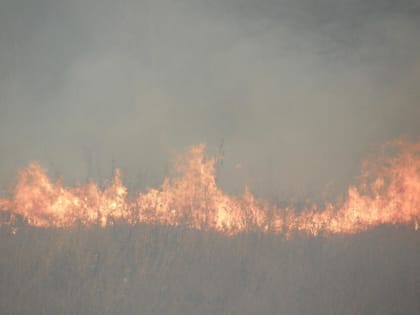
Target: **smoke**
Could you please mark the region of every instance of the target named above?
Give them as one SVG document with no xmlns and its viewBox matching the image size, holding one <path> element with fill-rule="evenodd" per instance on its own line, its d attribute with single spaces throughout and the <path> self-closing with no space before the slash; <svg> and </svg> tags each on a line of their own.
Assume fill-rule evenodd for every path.
<svg viewBox="0 0 420 315">
<path fill-rule="evenodd" d="M 87 176 L 102 180 L 111 176 L 113 166 L 120 166 L 128 184 L 142 188 L 159 183 L 167 171 L 168 153 L 205 141 L 210 149 L 223 152 L 225 160 L 219 167 L 219 184 L 229 192 L 239 193 L 245 184 L 258 195 L 274 199 L 318 197 L 325 191 L 332 193 L 342 192 L 357 173 L 360 161 L 372 147 L 401 136 L 415 137 L 420 134 L 420 113 L 418 84 L 420 77 L 419 34 L 420 8 L 416 1 L 348 1 L 341 3 L 334 1 L 244 1 L 96 1 L 5 0 L 0 5 L 0 145 L 2 152 L 0 163 L 0 187 L 7 188 L 17 169 L 35 159 L 48 168 L 53 176 L 62 176 L 65 182 L 84 182 Z"/>
</svg>

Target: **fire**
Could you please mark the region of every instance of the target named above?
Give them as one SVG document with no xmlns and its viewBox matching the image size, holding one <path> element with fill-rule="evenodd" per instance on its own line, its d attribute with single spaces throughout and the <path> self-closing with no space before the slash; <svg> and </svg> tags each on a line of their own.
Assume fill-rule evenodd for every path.
<svg viewBox="0 0 420 315">
<path fill-rule="evenodd" d="M 0 199 L 0 209 L 22 217 L 31 225 L 39 227 L 56 227 L 65 228 L 80 224 L 87 226 L 94 225 L 106 226 L 121 222 L 129 224 L 144 223 L 177 226 L 181 225 L 196 229 L 217 231 L 229 235 L 245 232 L 256 231 L 271 233 L 282 233 L 289 236 L 295 233 L 301 233 L 311 235 L 352 234 L 385 224 L 412 225 L 417 231 L 420 220 L 420 143 L 410 143 L 399 141 L 383 147 L 395 152 L 390 155 L 383 154 L 378 158 L 364 163 L 359 184 L 349 187 L 346 196 L 339 201 L 327 203 L 322 209 L 315 206 L 297 210 L 293 207 L 281 208 L 257 198 L 248 189 L 240 196 L 233 196 L 225 193 L 217 186 L 215 165 L 218 158 L 205 156 L 205 145 L 194 146 L 175 163 L 176 177 L 166 178 L 159 188 L 140 193 L 134 198 L 129 198 L 118 169 L 107 188 L 103 189 L 93 182 L 73 187 L 65 187 L 61 181 L 53 182 L 39 164 L 33 163 L 19 172 L 17 184 L 9 198 Z"/>
</svg>

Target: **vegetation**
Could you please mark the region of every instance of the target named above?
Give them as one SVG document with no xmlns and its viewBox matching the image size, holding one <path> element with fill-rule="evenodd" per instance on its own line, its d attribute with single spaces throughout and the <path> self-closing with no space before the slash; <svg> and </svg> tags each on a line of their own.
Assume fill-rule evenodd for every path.
<svg viewBox="0 0 420 315">
<path fill-rule="evenodd" d="M 16 232 L 9 226 L 0 226 L 0 314 L 242 314 L 420 314 L 420 239 L 418 233 L 407 228 L 383 227 L 356 235 L 312 238 L 300 237 L 288 240 L 280 236 L 251 233 L 228 237 L 221 234 L 170 227 L 143 225 L 116 225 L 105 228 L 98 227 L 65 229 L 35 228 L 23 224 Z"/>
</svg>

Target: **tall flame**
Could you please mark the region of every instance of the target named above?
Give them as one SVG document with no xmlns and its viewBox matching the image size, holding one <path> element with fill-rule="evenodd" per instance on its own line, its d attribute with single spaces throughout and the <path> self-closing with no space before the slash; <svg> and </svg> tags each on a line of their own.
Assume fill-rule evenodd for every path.
<svg viewBox="0 0 420 315">
<path fill-rule="evenodd" d="M 420 220 L 420 143 L 411 143 L 398 141 L 383 147 L 394 150 L 394 154 L 388 156 L 384 153 L 373 161 L 365 162 L 362 169 L 360 184 L 349 187 L 346 196 L 340 201 L 327 203 L 323 208 L 313 206 L 298 210 L 293 207 L 280 208 L 266 201 L 258 199 L 247 189 L 242 196 L 233 196 L 225 193 L 216 185 L 215 166 L 217 158 L 205 156 L 205 145 L 193 146 L 175 165 L 178 176 L 167 178 L 158 189 L 151 189 L 132 198 L 128 197 L 127 189 L 122 182 L 120 172 L 116 170 L 114 178 L 107 188 L 101 189 L 96 183 L 92 182 L 74 187 L 65 187 L 61 181 L 51 182 L 46 171 L 39 164 L 33 163 L 19 172 L 18 181 L 10 198 L 0 199 L 0 209 L 21 216 L 31 225 L 41 227 L 71 227 L 77 224 L 108 226 L 120 221 L 130 224 L 143 223 L 176 226 L 180 225 L 203 230 L 213 230 L 229 235 L 250 231 L 259 231 L 289 235 L 296 233 L 315 235 L 321 234 L 326 235 L 342 233 L 350 234 L 366 230 L 384 224 L 396 224 L 413 225 L 417 230 Z"/>
</svg>

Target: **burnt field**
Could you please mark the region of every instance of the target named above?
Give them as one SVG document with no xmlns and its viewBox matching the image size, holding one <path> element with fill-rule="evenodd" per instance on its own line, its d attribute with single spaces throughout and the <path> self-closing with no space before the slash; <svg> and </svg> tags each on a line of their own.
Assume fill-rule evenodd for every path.
<svg viewBox="0 0 420 315">
<path fill-rule="evenodd" d="M 228 237 L 215 233 L 170 227 L 141 225 L 117 225 L 105 228 L 45 229 L 23 226 L 15 232 L 8 226 L 0 226 L 0 314 L 420 314 L 420 234 L 412 229 L 399 227 L 381 227 L 358 235 L 308 238 L 300 236 L 288 240 L 281 236 L 252 233 Z"/>
</svg>

